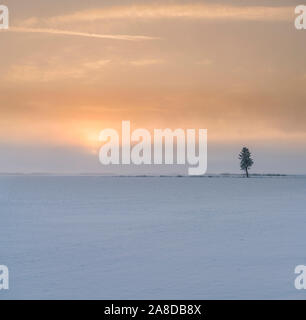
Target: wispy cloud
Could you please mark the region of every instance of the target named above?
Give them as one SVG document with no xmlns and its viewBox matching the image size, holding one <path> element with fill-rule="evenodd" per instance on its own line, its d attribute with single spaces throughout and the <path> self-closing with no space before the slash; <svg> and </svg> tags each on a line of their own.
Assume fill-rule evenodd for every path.
<svg viewBox="0 0 306 320">
<path fill-rule="evenodd" d="M 137 41 L 150 40 L 159 39 L 153 37 L 138 35 L 132 35 L 110 34 L 101 34 L 91 33 L 79 32 L 63 30 L 54 29 L 36 28 L 13 27 L 8 28 L 8 32 L 27 33 L 40 33 L 57 35 L 76 36 L 92 38 L 107 39 L 119 40 L 132 41 Z"/>
<path fill-rule="evenodd" d="M 48 23 L 63 23 L 81 21 L 92 21 L 106 19 L 133 19 L 137 18 L 154 19 L 173 18 L 200 19 L 221 19 L 265 21 L 273 20 L 284 21 L 291 19 L 294 12 L 291 7 L 287 6 L 279 7 L 257 6 L 237 6 L 200 4 L 172 5 L 161 5 L 144 5 L 122 6 L 116 6 L 100 9 L 82 11 L 60 16 L 53 17 L 48 19 Z"/>
<path fill-rule="evenodd" d="M 139 60 L 131 61 L 128 63 L 134 66 L 145 66 L 152 65 L 163 64 L 164 62 L 163 60 L 155 59 L 141 59 L 143 60 Z"/>
<path fill-rule="evenodd" d="M 50 58 L 46 61 L 42 60 L 34 61 L 24 61 L 24 63 L 14 65 L 10 67 L 7 73 L 3 73 L 1 77 L 10 82 L 40 82 L 38 83 L 47 82 L 79 79 L 93 79 L 93 75 L 95 74 L 111 63 L 111 59 L 87 61 L 80 61 L 68 63 L 57 58 Z"/>
<path fill-rule="evenodd" d="M 84 67 L 88 68 L 89 69 L 95 70 L 99 69 L 104 66 L 110 63 L 112 61 L 107 59 L 105 60 L 101 60 L 90 62 L 88 62 L 84 63 Z"/>
</svg>

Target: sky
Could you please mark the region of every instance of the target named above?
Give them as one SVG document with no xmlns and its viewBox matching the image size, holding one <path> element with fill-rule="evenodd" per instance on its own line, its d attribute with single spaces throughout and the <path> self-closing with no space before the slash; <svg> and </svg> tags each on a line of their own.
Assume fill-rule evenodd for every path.
<svg viewBox="0 0 306 320">
<path fill-rule="evenodd" d="M 48 1 L 38 0 L 0 0 L 0 4 L 7 5 L 10 13 L 10 27 L 8 31 L 0 30 L 0 172 L 117 173 L 151 173 L 152 167 L 115 167 L 107 168 L 98 162 L 99 132 L 107 127 L 120 130 L 122 120 L 130 120 L 133 128 L 173 128 L 208 128 L 208 173 L 239 172 L 238 153 L 243 146 L 248 146 L 253 154 L 255 163 L 251 172 L 306 174 L 306 30 L 296 30 L 294 8 L 301 2 L 293 0 L 180 1 L 124 0 L 103 1 L 59 0 Z M 181 167 L 163 167 L 163 173 L 180 171 Z"/>
</svg>

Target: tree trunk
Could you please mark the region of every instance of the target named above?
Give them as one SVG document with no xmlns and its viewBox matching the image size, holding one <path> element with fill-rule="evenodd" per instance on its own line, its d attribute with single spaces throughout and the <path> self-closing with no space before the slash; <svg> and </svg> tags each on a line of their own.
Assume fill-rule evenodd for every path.
<svg viewBox="0 0 306 320">
<path fill-rule="evenodd" d="M 249 178 L 248 169 L 247 167 L 246 170 L 246 177 Z"/>
</svg>

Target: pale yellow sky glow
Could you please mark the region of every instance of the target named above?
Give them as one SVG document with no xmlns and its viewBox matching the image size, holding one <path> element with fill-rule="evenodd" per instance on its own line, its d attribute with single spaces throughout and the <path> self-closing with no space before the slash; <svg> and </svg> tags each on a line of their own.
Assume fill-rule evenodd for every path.
<svg viewBox="0 0 306 320">
<path fill-rule="evenodd" d="M 99 147 L 98 137 L 100 130 L 110 127 L 120 130 L 121 120 L 130 120 L 134 128 L 208 128 L 210 146 L 223 147 L 250 144 L 255 148 L 282 145 L 282 150 L 305 148 L 306 140 L 306 77 L 306 32 L 294 29 L 294 13 L 295 3 L 283 0 L 278 2 L 266 0 L 254 1 L 139 1 L 94 1 L 90 4 L 80 1 L 54 1 L 37 7 L 39 1 L 29 0 L 26 4 L 11 0 L 6 2 L 10 10 L 10 31 L 0 31 L 1 50 L 0 69 L 0 147 L 20 149 L 28 146 L 48 148 L 60 147 L 75 148 L 92 156 Z M 7 160 L 2 160 L 3 170 L 10 167 Z M 88 167 L 84 166 L 80 171 L 86 171 Z"/>
</svg>

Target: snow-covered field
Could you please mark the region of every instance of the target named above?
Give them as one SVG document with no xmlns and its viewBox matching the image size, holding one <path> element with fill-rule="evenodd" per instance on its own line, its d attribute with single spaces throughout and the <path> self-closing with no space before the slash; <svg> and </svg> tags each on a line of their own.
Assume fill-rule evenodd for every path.
<svg viewBox="0 0 306 320">
<path fill-rule="evenodd" d="M 0 299 L 14 298 L 29 299 L 65 298 L 78 299 L 241 299 L 259 298 L 263 299 L 306 298 L 306 290 L 296 290 L 294 286 L 295 265 L 306 264 L 306 177 L 275 177 L 244 179 L 232 177 L 198 178 L 152 177 L 142 178 L 104 177 L 0 176 L 0 264 L 8 265 L 10 272 L 10 290 L 0 290 Z"/>
</svg>

